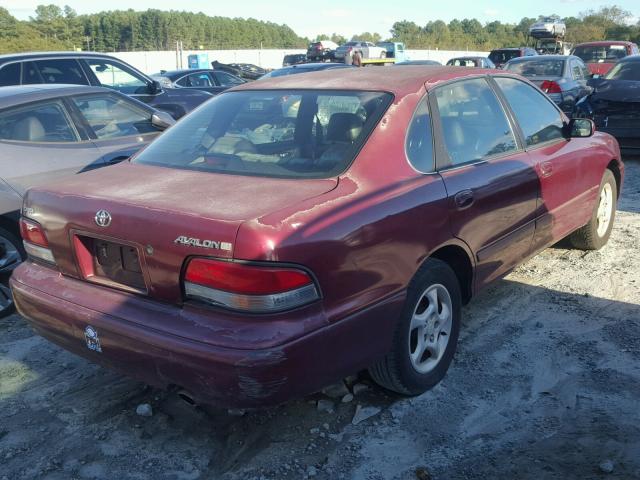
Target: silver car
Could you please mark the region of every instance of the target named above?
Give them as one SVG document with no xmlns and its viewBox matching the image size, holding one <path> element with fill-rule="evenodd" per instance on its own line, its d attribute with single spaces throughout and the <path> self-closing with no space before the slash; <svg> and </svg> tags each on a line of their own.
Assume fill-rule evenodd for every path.
<svg viewBox="0 0 640 480">
<path fill-rule="evenodd" d="M 566 25 L 560 19 L 553 17 L 546 17 L 530 26 L 529 32 L 532 37 L 537 38 L 564 38 L 566 31 Z"/>
<path fill-rule="evenodd" d="M 0 87 L 0 317 L 12 312 L 13 302 L 6 283 L 12 271 L 26 257 L 20 238 L 18 222 L 21 213 L 22 197 L 27 189 L 33 186 L 54 182 L 58 178 L 117 163 L 128 158 L 174 122 L 168 113 L 158 111 L 128 96 L 107 88 L 72 85 L 45 84 L 39 85 Z"/>
</svg>

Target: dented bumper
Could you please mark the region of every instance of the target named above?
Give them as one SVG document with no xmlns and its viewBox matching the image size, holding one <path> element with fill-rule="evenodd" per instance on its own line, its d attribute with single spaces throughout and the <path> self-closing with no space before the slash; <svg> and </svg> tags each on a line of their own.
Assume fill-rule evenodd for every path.
<svg viewBox="0 0 640 480">
<path fill-rule="evenodd" d="M 37 333 L 71 352 L 149 384 L 164 388 L 175 386 L 188 390 L 199 402 L 229 407 L 254 407 L 272 405 L 313 392 L 338 379 L 366 367 L 388 351 L 394 327 L 404 300 L 404 293 L 400 293 L 358 313 L 331 324 L 326 322 L 320 305 L 277 316 L 244 317 L 203 307 L 198 308 L 162 304 L 137 295 L 63 276 L 53 269 L 26 261 L 12 276 L 11 284 L 17 309 Z M 91 338 L 93 330 L 98 338 Z"/>
</svg>

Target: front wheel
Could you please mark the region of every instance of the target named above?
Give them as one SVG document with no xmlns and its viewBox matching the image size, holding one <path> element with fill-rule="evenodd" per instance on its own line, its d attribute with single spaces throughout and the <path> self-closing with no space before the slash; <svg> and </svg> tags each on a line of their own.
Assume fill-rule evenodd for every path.
<svg viewBox="0 0 640 480">
<path fill-rule="evenodd" d="M 14 305 L 12 295 L 8 284 L 9 278 L 12 272 L 26 257 L 26 253 L 23 248 L 22 243 L 14 234 L 0 227 L 0 318 L 4 317 L 14 312 Z"/>
<path fill-rule="evenodd" d="M 418 395 L 436 385 L 444 377 L 453 358 L 456 349 L 461 318 L 461 289 L 456 275 L 446 263 L 436 259 L 428 259 L 410 284 L 402 314 L 396 327 L 391 351 L 382 359 L 369 369 L 372 378 L 380 385 L 395 392 L 406 395 Z"/>
<path fill-rule="evenodd" d="M 584 250 L 597 250 L 601 248 L 608 242 L 614 223 L 617 201 L 617 185 L 614 177 L 611 171 L 606 169 L 601 182 L 598 199 L 591 217 L 588 223 L 584 226 L 572 233 L 569 238 L 572 245 L 576 248 Z"/>
</svg>

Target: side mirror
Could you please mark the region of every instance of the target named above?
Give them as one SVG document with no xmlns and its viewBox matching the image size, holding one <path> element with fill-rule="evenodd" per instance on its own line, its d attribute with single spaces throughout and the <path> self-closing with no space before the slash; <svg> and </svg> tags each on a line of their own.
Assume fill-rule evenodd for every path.
<svg viewBox="0 0 640 480">
<path fill-rule="evenodd" d="M 149 86 L 149 94 L 154 95 L 161 93 L 163 92 L 162 87 L 159 81 L 155 80 L 153 80 L 151 84 Z"/>
<path fill-rule="evenodd" d="M 591 137 L 596 130 L 594 122 L 592 120 L 584 118 L 572 118 L 566 126 L 566 130 L 569 138 L 584 138 Z"/>
<path fill-rule="evenodd" d="M 159 130 L 163 131 L 175 124 L 175 120 L 169 113 L 162 111 L 158 111 L 153 113 L 151 117 L 151 122 L 154 127 Z"/>
</svg>

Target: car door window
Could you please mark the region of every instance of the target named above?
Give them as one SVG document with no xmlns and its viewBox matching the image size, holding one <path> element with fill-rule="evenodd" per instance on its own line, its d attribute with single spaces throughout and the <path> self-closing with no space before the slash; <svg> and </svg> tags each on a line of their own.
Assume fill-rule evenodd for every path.
<svg viewBox="0 0 640 480">
<path fill-rule="evenodd" d="M 420 102 L 417 107 L 408 130 L 405 147 L 407 156 L 411 165 L 417 170 L 424 173 L 429 172 L 433 170 L 433 143 L 432 130 L 428 102 L 426 95 Z"/>
<path fill-rule="evenodd" d="M 73 142 L 78 141 L 78 136 L 72 124 L 62 103 L 58 101 L 40 103 L 26 107 L 12 108 L 0 112 L 0 140 L 7 140 L 27 142 Z"/>
<path fill-rule="evenodd" d="M 38 84 L 42 83 L 61 84 L 73 84 L 88 85 L 89 83 L 81 68 L 79 63 L 74 59 L 44 59 L 26 63 L 25 73 L 23 71 L 23 84 Z"/>
<path fill-rule="evenodd" d="M 452 165 L 457 165 L 482 160 L 495 155 L 500 155 L 517 150 L 515 137 L 501 105 L 484 77 L 452 83 L 438 88 L 435 92 L 442 127 L 444 143 Z"/>
<path fill-rule="evenodd" d="M 238 85 L 246 82 L 241 79 L 225 72 L 213 72 L 212 76 L 213 75 L 217 81 L 220 86 L 227 86 Z"/>
<path fill-rule="evenodd" d="M 4 66 L 0 68 L 0 86 L 20 85 L 20 63 L 16 62 Z"/>
<path fill-rule="evenodd" d="M 119 96 L 98 94 L 100 95 L 80 96 L 74 97 L 73 101 L 95 134 L 98 139 L 104 139 L 144 134 L 157 131 L 152 125 L 149 113 L 139 108 L 132 102 Z"/>
<path fill-rule="evenodd" d="M 149 94 L 149 86 L 146 80 L 119 63 L 101 59 L 85 59 L 86 62 L 102 86 L 114 89 L 122 93 L 130 95 L 137 94 Z"/>
<path fill-rule="evenodd" d="M 178 80 L 176 84 L 182 87 L 212 87 L 211 80 L 207 72 L 196 73 L 187 75 Z"/>
<path fill-rule="evenodd" d="M 555 106 L 547 97 L 534 87 L 517 79 L 502 77 L 495 78 L 509 103 L 524 134 L 526 145 L 530 147 L 563 138 L 563 118 Z"/>
</svg>

